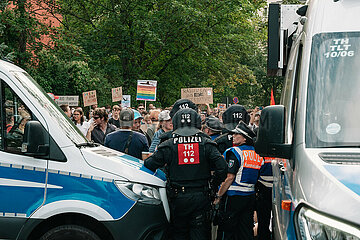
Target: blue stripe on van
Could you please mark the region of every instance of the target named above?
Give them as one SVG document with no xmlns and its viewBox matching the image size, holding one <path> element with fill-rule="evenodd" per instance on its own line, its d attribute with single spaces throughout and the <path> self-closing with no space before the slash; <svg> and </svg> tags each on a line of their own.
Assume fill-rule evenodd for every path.
<svg viewBox="0 0 360 240">
<path fill-rule="evenodd" d="M 111 180 L 103 181 L 103 179 L 96 180 L 89 176 L 70 176 L 69 173 L 54 173 L 48 172 L 48 186 L 45 204 L 63 200 L 78 200 L 88 202 L 96 205 L 102 208 L 110 214 L 115 219 L 119 219 L 127 213 L 136 202 L 124 196 Z M 37 208 L 43 204 L 44 199 L 46 174 L 45 169 L 39 170 L 32 168 L 32 170 L 24 169 L 22 166 L 13 168 L 11 164 L 9 167 L 0 166 L 0 213 L 25 216 L 28 217 L 35 212 Z"/>
<path fill-rule="evenodd" d="M 327 165 L 323 167 L 339 181 L 352 191 L 358 195 L 360 195 L 360 185 L 359 174 L 359 170 L 358 166 L 342 165 Z"/>
<path fill-rule="evenodd" d="M 115 185 L 114 182 L 110 182 L 79 177 L 74 177 L 74 176 L 49 173 L 48 178 L 48 184 L 62 186 L 62 189 L 47 189 L 47 196 L 45 204 L 63 200 L 78 200 L 88 202 L 96 205 L 107 211 L 114 219 L 118 219 L 125 215 L 130 208 L 134 205 L 135 201 L 129 199 L 123 195 Z"/>
<path fill-rule="evenodd" d="M 45 188 L 37 187 L 30 187 L 33 186 L 37 186 L 45 183 L 46 174 L 45 171 L 35 171 L 35 169 L 31 170 L 15 168 L 11 166 L 7 167 L 0 166 L 0 176 L 3 180 L 3 185 L 0 185 L 0 197 L 1 195 L 0 204 L 0 212 L 5 213 L 24 214 L 28 217 L 43 203 Z M 18 186 L 15 184 L 11 183 L 12 179 L 18 182 L 23 181 L 29 186 Z"/>
<path fill-rule="evenodd" d="M 129 155 L 124 155 L 117 157 L 123 162 L 136 168 L 137 168 L 142 171 L 150 174 L 155 176 L 164 181 L 166 181 L 166 176 L 164 172 L 158 169 L 158 170 L 154 172 L 145 167 L 142 160 L 139 159 Z"/>
</svg>

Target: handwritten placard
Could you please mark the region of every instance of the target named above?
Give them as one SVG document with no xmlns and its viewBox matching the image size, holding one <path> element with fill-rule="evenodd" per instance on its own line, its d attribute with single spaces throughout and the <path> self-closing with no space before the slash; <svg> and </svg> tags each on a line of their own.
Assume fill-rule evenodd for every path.
<svg viewBox="0 0 360 240">
<path fill-rule="evenodd" d="M 181 98 L 183 98 L 188 99 L 192 101 L 196 104 L 213 104 L 213 89 L 211 88 L 182 88 L 181 91 Z"/>
<path fill-rule="evenodd" d="M 118 87 L 116 88 L 112 88 L 112 102 L 114 102 L 121 101 L 122 99 L 122 87 Z"/>
<path fill-rule="evenodd" d="M 131 95 L 123 95 L 122 98 L 121 104 L 123 108 L 130 108 L 131 106 Z"/>
<path fill-rule="evenodd" d="M 64 105 L 66 104 L 70 106 L 79 106 L 79 96 L 58 96 L 58 99 L 55 99 L 55 101 L 60 107 L 60 105 Z"/>
<path fill-rule="evenodd" d="M 83 95 L 84 107 L 93 105 L 97 105 L 97 101 L 96 90 L 92 90 L 94 91 L 83 92 Z"/>
<path fill-rule="evenodd" d="M 226 110 L 226 104 L 218 103 L 217 106 L 218 109 L 221 110 Z"/>
</svg>

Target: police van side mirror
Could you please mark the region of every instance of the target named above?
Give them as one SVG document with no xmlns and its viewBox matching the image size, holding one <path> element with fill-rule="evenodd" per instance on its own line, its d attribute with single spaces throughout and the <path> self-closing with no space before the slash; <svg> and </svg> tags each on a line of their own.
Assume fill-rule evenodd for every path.
<svg viewBox="0 0 360 240">
<path fill-rule="evenodd" d="M 290 158 L 291 154 L 291 144 L 284 144 L 285 140 L 285 107 L 281 105 L 276 105 L 264 108 L 261 113 L 260 122 L 259 126 L 258 133 L 255 144 L 255 150 L 260 156 L 265 157 L 269 157 Z"/>
<path fill-rule="evenodd" d="M 25 128 L 23 141 L 22 148 L 22 152 L 27 155 L 34 156 L 47 156 L 49 153 L 49 135 L 48 133 L 40 123 L 41 122 L 35 121 L 30 121 L 26 123 Z"/>
</svg>

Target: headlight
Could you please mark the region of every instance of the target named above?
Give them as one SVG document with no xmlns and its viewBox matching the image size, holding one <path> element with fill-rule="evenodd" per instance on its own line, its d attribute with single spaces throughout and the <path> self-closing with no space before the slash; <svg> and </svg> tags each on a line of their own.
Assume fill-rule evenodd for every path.
<svg viewBox="0 0 360 240">
<path fill-rule="evenodd" d="M 295 224 L 297 232 L 297 239 L 306 240 L 360 240 L 360 229 L 352 224 L 336 219 L 321 213 L 308 207 L 304 204 L 300 204 L 294 215 Z"/>
<path fill-rule="evenodd" d="M 133 200 L 148 204 L 157 204 L 155 205 L 161 204 L 161 200 L 160 195 L 158 188 L 147 185 L 136 183 L 131 182 L 115 181 L 115 183 L 118 188 L 124 195 Z"/>
</svg>

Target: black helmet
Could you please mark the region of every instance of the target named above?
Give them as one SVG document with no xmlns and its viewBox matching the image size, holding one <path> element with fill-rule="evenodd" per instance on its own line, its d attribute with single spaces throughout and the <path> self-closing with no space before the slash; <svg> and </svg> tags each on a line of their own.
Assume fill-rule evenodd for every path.
<svg viewBox="0 0 360 240">
<path fill-rule="evenodd" d="M 211 130 L 215 132 L 221 132 L 223 127 L 222 124 L 219 119 L 213 116 L 208 116 L 210 117 L 206 117 L 205 122 L 205 126 Z"/>
<path fill-rule="evenodd" d="M 174 104 L 170 112 L 170 117 L 173 118 L 176 112 L 181 109 L 189 108 L 194 109 L 197 113 L 198 109 L 197 106 L 191 100 L 187 99 L 178 99 Z"/>
<path fill-rule="evenodd" d="M 240 122 L 235 128 L 236 129 L 231 130 L 232 133 L 235 133 L 243 135 L 247 140 L 247 143 L 253 144 L 253 140 L 256 136 L 254 132 L 251 129 L 245 122 L 241 121 Z"/>
<path fill-rule="evenodd" d="M 194 110 L 190 108 L 184 108 L 186 109 L 182 109 L 178 110 L 172 119 L 174 132 L 172 132 L 181 136 L 190 136 L 200 132 L 201 124 L 201 118 L 199 114 Z"/>
<path fill-rule="evenodd" d="M 236 105 L 232 105 L 223 113 L 222 117 L 224 125 L 225 128 L 231 131 L 232 130 L 237 126 L 240 121 L 243 121 L 248 124 L 250 119 L 250 117 L 247 112 L 245 108 L 241 105 L 235 104 Z"/>
</svg>

